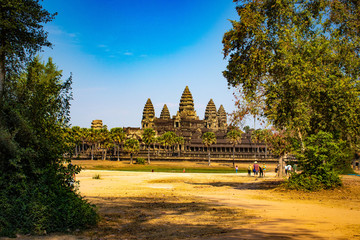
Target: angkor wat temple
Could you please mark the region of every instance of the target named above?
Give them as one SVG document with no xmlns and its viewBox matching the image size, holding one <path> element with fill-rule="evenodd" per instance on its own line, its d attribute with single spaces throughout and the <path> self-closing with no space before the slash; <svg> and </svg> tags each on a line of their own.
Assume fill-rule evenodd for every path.
<svg viewBox="0 0 360 240">
<path fill-rule="evenodd" d="M 174 153 L 175 157 L 181 154 L 182 158 L 202 158 L 206 159 L 207 149 L 202 142 L 201 135 L 210 131 L 215 133 L 217 139 L 217 143 L 210 146 L 211 155 L 214 160 L 221 160 L 230 159 L 232 155 L 233 146 L 226 137 L 229 130 L 227 122 L 227 114 L 222 104 L 217 110 L 214 100 L 210 99 L 206 107 L 204 118 L 202 121 L 195 111 L 193 97 L 187 85 L 180 98 L 179 109 L 176 114 L 171 117 L 169 110 L 166 104 L 163 107 L 159 117 L 156 117 L 155 111 L 150 97 L 144 106 L 141 124 L 142 130 L 146 128 L 151 128 L 155 130 L 158 136 L 168 131 L 172 131 L 184 138 L 184 144 L 180 146 Z M 252 142 L 250 134 L 243 134 L 241 144 L 235 146 L 235 154 L 237 159 L 244 159 L 252 160 L 255 158 L 267 158 L 272 157 L 268 152 L 265 144 Z M 161 149 L 161 146 L 156 144 L 153 146 L 154 150 Z M 129 129 L 128 134 L 137 129 Z"/>
<path fill-rule="evenodd" d="M 141 123 L 141 128 L 132 128 L 130 127 L 124 128 L 128 138 L 135 138 L 139 140 L 141 144 L 139 156 L 146 157 L 147 153 L 147 147 L 142 142 L 142 133 L 144 129 L 151 128 L 155 130 L 157 137 L 169 131 L 174 131 L 176 135 L 184 138 L 184 144 L 174 147 L 170 156 L 165 147 L 157 143 L 150 146 L 153 160 L 169 159 L 174 160 L 207 160 L 207 148 L 202 142 L 201 136 L 206 132 L 210 131 L 215 133 L 217 139 L 217 143 L 210 146 L 211 157 L 213 161 L 232 160 L 233 146 L 225 135 L 231 130 L 227 123 L 227 114 L 222 104 L 217 110 L 214 100 L 210 99 L 207 105 L 204 117 L 202 121 L 195 111 L 193 97 L 187 85 L 180 98 L 179 109 L 172 117 L 166 104 L 163 107 L 159 117 L 156 117 L 155 111 L 150 97 L 146 102 L 143 111 Z M 255 159 L 261 159 L 269 161 L 278 161 L 268 152 L 265 144 L 252 142 L 250 133 L 243 133 L 241 143 L 235 146 L 235 157 L 237 161 L 252 161 Z M 102 120 L 94 120 L 92 123 L 92 128 L 97 129 L 102 128 Z M 127 153 L 122 153 L 123 158 L 126 158 Z"/>
<path fill-rule="evenodd" d="M 196 139 L 200 139 L 201 135 L 205 132 L 211 131 L 217 134 L 217 137 L 223 137 L 227 132 L 227 115 L 223 106 L 221 105 L 218 111 L 212 99 L 208 102 L 205 112 L 204 120 L 200 120 L 195 111 L 193 97 L 187 85 L 180 99 L 179 110 L 176 115 L 170 118 L 170 113 L 166 105 L 164 105 L 159 118 L 155 117 L 155 113 L 153 105 L 149 97 L 144 107 L 141 125 L 143 129 L 148 128 L 152 128 L 160 135 L 168 131 L 173 131 L 179 136 L 184 137 L 186 143 L 191 143 Z"/>
</svg>

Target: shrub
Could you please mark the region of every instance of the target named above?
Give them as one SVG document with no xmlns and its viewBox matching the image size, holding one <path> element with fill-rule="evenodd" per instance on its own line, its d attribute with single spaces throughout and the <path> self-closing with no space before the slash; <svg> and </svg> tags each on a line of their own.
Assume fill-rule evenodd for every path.
<svg viewBox="0 0 360 240">
<path fill-rule="evenodd" d="M 94 179 L 101 179 L 101 178 L 100 174 L 96 174 L 91 178 Z"/>
<path fill-rule="evenodd" d="M 147 161 L 143 158 L 137 158 L 136 160 L 136 164 L 139 164 L 144 165 L 146 162 Z"/>
</svg>

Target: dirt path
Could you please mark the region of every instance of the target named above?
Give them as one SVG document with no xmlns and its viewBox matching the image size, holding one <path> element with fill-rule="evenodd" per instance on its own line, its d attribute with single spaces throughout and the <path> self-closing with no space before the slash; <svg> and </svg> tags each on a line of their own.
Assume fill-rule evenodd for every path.
<svg viewBox="0 0 360 240">
<path fill-rule="evenodd" d="M 70 235 L 52 235 L 41 237 L 20 237 L 26 239 L 55 239 L 59 240 L 80 239 L 205 239 L 210 240 L 221 239 L 360 239 L 360 177 L 345 178 L 345 185 L 350 185 L 338 190 L 307 194 L 292 192 L 282 192 L 275 188 L 281 183 L 270 174 L 264 179 L 257 179 L 241 174 L 205 174 L 183 173 L 151 173 L 85 170 L 76 177 L 80 182 L 80 192 L 86 198 L 97 205 L 102 219 L 97 227 Z M 96 174 L 100 174 L 100 179 L 92 179 Z"/>
<path fill-rule="evenodd" d="M 95 173 L 91 171 L 85 171 L 78 177 L 82 183 L 81 191 L 91 199 L 95 197 L 124 198 L 124 195 L 133 197 L 160 196 L 164 199 L 176 196 L 181 203 L 181 198 L 188 198 L 215 206 L 220 206 L 241 211 L 245 210 L 245 215 L 250 216 L 247 222 L 236 219 L 224 222 L 231 231 L 204 237 L 198 237 L 197 239 L 304 239 L 360 239 L 360 208 L 354 209 L 345 205 L 335 206 L 325 200 L 293 200 L 286 198 L 282 198 L 281 194 L 274 197 L 272 191 L 263 186 L 264 180 L 260 178 L 258 181 L 240 174 L 193 174 L 151 173 L 99 172 L 104 178 L 99 181 L 90 180 L 88 176 Z M 272 179 L 270 175 L 266 180 Z M 220 222 L 218 227 L 222 227 Z"/>
</svg>

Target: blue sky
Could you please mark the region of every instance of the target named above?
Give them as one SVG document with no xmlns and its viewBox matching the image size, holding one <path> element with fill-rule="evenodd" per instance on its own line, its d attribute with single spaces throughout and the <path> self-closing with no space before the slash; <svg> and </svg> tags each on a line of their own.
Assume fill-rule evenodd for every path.
<svg viewBox="0 0 360 240">
<path fill-rule="evenodd" d="M 41 3 L 50 12 L 58 12 L 57 18 L 45 26 L 49 34 L 49 39 L 54 45 L 52 49 L 47 49 L 41 54 L 44 60 L 48 57 L 52 57 L 66 79 L 72 71 L 74 98 L 71 109 L 71 124 L 83 127 L 89 127 L 93 119 L 101 119 L 109 127 L 140 127 L 143 108 L 148 97 L 152 100 L 157 118 L 166 103 L 172 116 L 178 111 L 180 97 L 187 84 L 193 96 L 197 115 L 203 120 L 205 108 L 211 97 L 218 109 L 222 103 L 228 113 L 234 110 L 233 89 L 228 89 L 226 79 L 221 75 L 227 63 L 222 54 L 222 38 L 224 33 L 231 28 L 230 19 L 237 19 L 235 4 L 230 0 L 185 0 L 181 1 L 163 0 L 102 0 L 64 0 L 60 1 L 46 0 Z"/>
</svg>

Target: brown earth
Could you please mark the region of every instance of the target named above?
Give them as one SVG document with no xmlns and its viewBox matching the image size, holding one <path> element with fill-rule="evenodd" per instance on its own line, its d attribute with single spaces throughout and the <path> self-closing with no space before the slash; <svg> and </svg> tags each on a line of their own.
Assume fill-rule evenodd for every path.
<svg viewBox="0 0 360 240">
<path fill-rule="evenodd" d="M 87 199 L 98 206 L 101 220 L 97 227 L 83 232 L 78 231 L 70 235 L 52 235 L 40 237 L 43 239 L 192 239 L 360 239 L 360 176 L 342 176 L 344 186 L 339 189 L 309 193 L 294 191 L 287 191 L 278 186 L 282 181 L 273 177 L 274 173 L 269 172 L 265 178 L 259 178 L 249 177 L 244 174 L 165 173 L 151 172 L 147 173 L 114 171 L 84 170 L 76 177 L 80 182 L 80 192 Z M 39 237 L 19 236 L 26 239 L 39 239 Z M 92 179 L 96 174 L 100 174 L 100 179 Z"/>
</svg>

